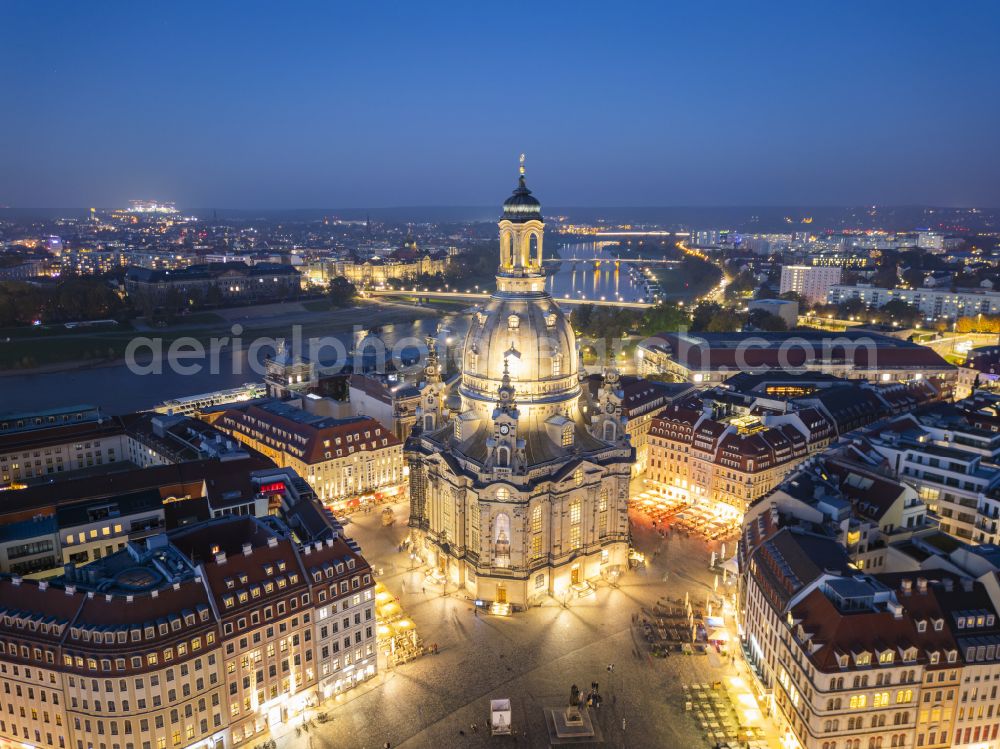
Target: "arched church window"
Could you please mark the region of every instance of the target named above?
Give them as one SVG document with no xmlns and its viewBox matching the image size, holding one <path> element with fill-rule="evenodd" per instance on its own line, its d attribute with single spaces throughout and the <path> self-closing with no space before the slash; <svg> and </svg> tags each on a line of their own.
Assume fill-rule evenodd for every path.
<svg viewBox="0 0 1000 749">
<path fill-rule="evenodd" d="M 539 239 L 537 234 L 533 233 L 529 236 L 528 257 L 528 264 L 534 266 L 540 265 Z"/>
<path fill-rule="evenodd" d="M 609 421 L 604 423 L 604 440 L 610 442 L 615 441 L 616 437 L 616 425 L 612 422 Z"/>
<path fill-rule="evenodd" d="M 574 432 L 572 423 L 564 425 L 561 436 L 561 444 L 565 447 L 571 446 L 573 443 Z"/>
<path fill-rule="evenodd" d="M 510 463 L 510 449 L 506 446 L 502 446 L 497 449 L 497 465 L 501 467 L 507 467 Z"/>
<path fill-rule="evenodd" d="M 552 376 L 555 377 L 561 376 L 562 372 L 562 355 L 557 353 L 551 357 L 551 364 Z"/>
<path fill-rule="evenodd" d="M 494 524 L 494 565 L 500 567 L 508 567 L 510 564 L 510 540 L 511 536 L 510 525 L 510 517 L 505 513 L 501 513 L 496 516 Z"/>
<path fill-rule="evenodd" d="M 426 414 L 424 417 L 424 431 L 433 431 L 434 427 L 434 414 Z"/>
<path fill-rule="evenodd" d="M 519 329 L 519 316 L 516 314 L 511 314 L 508 318 L 508 325 L 509 329 L 514 330 Z"/>
<path fill-rule="evenodd" d="M 574 473 L 574 480 L 577 486 L 582 485 L 584 478 L 584 473 L 582 469 L 578 468 Z"/>
</svg>

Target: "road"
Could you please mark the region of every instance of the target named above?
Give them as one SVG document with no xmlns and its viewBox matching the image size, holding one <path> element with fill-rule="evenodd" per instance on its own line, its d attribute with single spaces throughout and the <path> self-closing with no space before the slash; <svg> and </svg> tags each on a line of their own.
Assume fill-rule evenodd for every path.
<svg viewBox="0 0 1000 749">
<path fill-rule="evenodd" d="M 366 557 L 384 573 L 378 578 L 396 595 L 427 646 L 436 642 L 440 651 L 381 674 L 327 709 L 329 721 L 298 737 L 288 736 L 279 741 L 279 749 L 297 749 L 308 741 L 311 749 L 379 749 L 388 741 L 394 749 L 515 746 L 549 747 L 542 708 L 566 705 L 572 683 L 587 691 L 592 680 L 600 683 L 605 703 L 595 714 L 607 747 L 709 747 L 684 705 L 683 684 L 712 682 L 733 671 L 717 654 L 651 659 L 631 616 L 663 596 L 682 597 L 688 592 L 694 600 L 704 600 L 711 589 L 712 575 L 708 569 L 710 547 L 698 539 L 675 536 L 665 542 L 641 515 L 633 518 L 634 545 L 647 555 L 647 565 L 627 574 L 616 589 L 602 583 L 594 596 L 575 600 L 566 609 L 555 602 L 507 617 L 476 616 L 467 597 L 425 583 L 423 569 L 411 569 L 408 557 L 397 549 L 407 530 L 403 523 L 384 528 L 378 513 L 354 515 L 345 531 L 358 540 Z M 517 737 L 493 738 L 486 734 L 489 698 L 510 698 Z M 405 504 L 394 506 L 397 518 L 406 518 Z"/>
<path fill-rule="evenodd" d="M 474 301 L 484 301 L 489 299 L 492 294 L 483 292 L 459 292 L 387 290 L 372 290 L 365 293 L 373 297 L 415 297 L 429 299 L 450 299 Z M 597 306 L 605 306 L 635 309 L 645 309 L 655 306 L 651 303 L 643 302 L 580 298 L 555 298 L 560 306 L 567 305 L 590 304 Z"/>
<path fill-rule="evenodd" d="M 716 265 L 722 275 L 719 283 L 699 298 L 699 302 L 723 304 L 725 300 L 725 289 L 729 282 L 723 264 L 700 251 L 696 249 L 689 248 L 682 239 L 676 243 L 677 249 L 689 256 L 696 257 Z"/>
</svg>

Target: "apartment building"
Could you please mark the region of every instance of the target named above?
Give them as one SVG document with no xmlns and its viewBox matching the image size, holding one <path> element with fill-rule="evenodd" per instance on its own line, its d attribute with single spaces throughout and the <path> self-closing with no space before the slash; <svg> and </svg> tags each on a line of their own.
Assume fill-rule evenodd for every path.
<svg viewBox="0 0 1000 749">
<path fill-rule="evenodd" d="M 857 298 L 870 307 L 881 307 L 891 301 L 901 301 L 918 309 L 927 320 L 956 319 L 960 317 L 975 317 L 980 314 L 1000 315 L 1000 292 L 984 289 L 971 289 L 953 290 L 949 288 L 923 287 L 910 289 L 877 287 L 865 284 L 851 285 L 838 284 L 830 286 L 826 298 L 827 303 L 837 304 Z"/>
<path fill-rule="evenodd" d="M 906 573 L 861 574 L 851 564 L 846 549 L 834 538 L 796 526 L 779 527 L 775 513 L 764 513 L 748 523 L 740 547 L 744 566 L 739 597 L 744 650 L 763 700 L 780 721 L 789 743 L 812 749 L 895 747 L 995 746 L 1000 719 L 989 696 L 999 679 L 997 601 L 989 595 L 989 585 L 995 586 L 995 568 L 981 580 L 938 569 L 919 576 Z"/>
<path fill-rule="evenodd" d="M 797 464 L 826 448 L 834 439 L 887 415 L 913 408 L 928 394 L 921 388 L 911 390 L 903 387 L 877 388 L 818 374 L 769 373 L 739 375 L 726 385 L 694 393 L 676 401 L 653 417 L 649 432 L 649 460 L 646 477 L 672 496 L 720 501 L 744 512 L 753 501 L 769 493 Z"/>
<path fill-rule="evenodd" d="M 396 435 L 374 419 L 362 416 L 340 419 L 313 414 L 283 402 L 272 400 L 228 409 L 216 418 L 214 425 L 252 448 L 269 457 L 279 466 L 291 468 L 306 481 L 323 501 L 349 500 L 370 493 L 382 492 L 395 493 L 404 482 L 402 442 Z"/>
<path fill-rule="evenodd" d="M 782 269 L 780 283 L 779 294 L 790 292 L 799 293 L 809 304 L 825 303 L 831 287 L 840 283 L 842 276 L 842 270 L 841 266 L 823 265 L 784 265 Z"/>
<path fill-rule="evenodd" d="M 939 519 L 941 530 L 965 541 L 980 543 L 998 543 L 1000 537 L 1000 433 L 972 425 L 968 412 L 959 405 L 938 404 L 933 407 L 907 414 L 871 430 L 866 436 L 870 449 L 882 457 L 895 475 L 915 488 L 927 506 Z"/>
<path fill-rule="evenodd" d="M 369 566 L 338 528 L 328 524 L 323 537 L 294 541 L 289 527 L 279 518 L 225 517 L 158 536 L 46 582 L 0 577 L 0 673 L 5 678 L 0 698 L 0 737 L 9 743 L 63 749 L 171 749 L 196 745 L 216 749 L 256 744 L 272 735 L 273 730 L 313 708 L 323 698 L 358 684 L 376 674 L 373 585 Z M 337 612 L 336 636 L 319 637 Z"/>
</svg>

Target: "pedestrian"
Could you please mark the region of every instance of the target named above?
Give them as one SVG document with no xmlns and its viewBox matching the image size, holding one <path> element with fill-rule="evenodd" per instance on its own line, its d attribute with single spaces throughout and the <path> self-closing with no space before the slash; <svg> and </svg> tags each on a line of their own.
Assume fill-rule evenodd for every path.
<svg viewBox="0 0 1000 749">
<path fill-rule="evenodd" d="M 626 729 L 626 719 L 624 716 L 622 719 L 622 731 L 624 732 Z"/>
<path fill-rule="evenodd" d="M 478 727 L 476 723 L 472 723 L 471 726 L 472 731 L 475 733 L 478 731 Z"/>
<path fill-rule="evenodd" d="M 426 594 L 426 587 L 424 586 L 422 586 L 422 593 Z"/>
</svg>

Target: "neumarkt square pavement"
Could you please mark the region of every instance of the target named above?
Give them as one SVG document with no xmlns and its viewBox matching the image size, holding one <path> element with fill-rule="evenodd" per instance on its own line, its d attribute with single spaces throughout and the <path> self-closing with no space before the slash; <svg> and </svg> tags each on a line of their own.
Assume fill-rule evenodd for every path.
<svg viewBox="0 0 1000 749">
<path fill-rule="evenodd" d="M 441 587 L 425 582 L 423 567 L 413 567 L 406 552 L 397 551 L 407 532 L 405 502 L 393 506 L 397 520 L 393 526 L 382 526 L 380 511 L 352 515 L 346 532 L 356 539 L 385 586 L 399 599 L 405 614 L 413 620 L 425 645 L 436 644 L 439 651 L 390 670 L 380 664 L 380 676 L 320 708 L 328 719 L 303 732 L 288 731 L 278 742 L 278 749 L 382 749 L 387 741 L 393 749 L 502 747 L 549 747 L 543 708 L 566 706 L 573 683 L 586 693 L 598 681 L 604 704 L 592 713 L 601 728 L 605 743 L 592 746 L 697 749 L 711 746 L 691 712 L 685 711 L 684 684 L 714 683 L 736 672 L 728 659 L 715 654 L 653 658 L 633 617 L 662 597 L 704 599 L 713 588 L 709 560 L 712 548 L 700 540 L 676 535 L 663 540 L 642 516 L 632 516 L 634 545 L 647 556 L 645 565 L 627 574 L 616 589 L 601 583 L 596 593 L 563 606 L 556 601 L 506 618 L 474 613 L 472 602 L 462 593 L 443 594 Z M 489 699 L 510 698 L 515 736 L 494 738 L 488 734 Z"/>
</svg>

